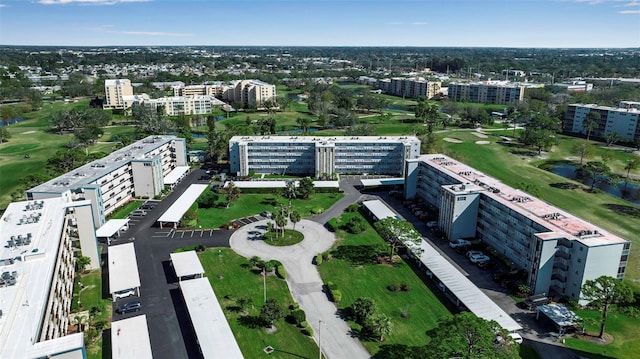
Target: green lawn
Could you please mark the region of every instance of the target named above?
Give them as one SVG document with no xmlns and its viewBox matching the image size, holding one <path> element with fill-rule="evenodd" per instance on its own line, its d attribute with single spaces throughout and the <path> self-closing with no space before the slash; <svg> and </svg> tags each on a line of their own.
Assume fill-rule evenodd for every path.
<svg viewBox="0 0 640 359">
<path fill-rule="evenodd" d="M 263 328 L 252 327 L 252 320 L 258 315 L 263 302 L 263 278 L 258 271 L 252 271 L 250 261 L 236 254 L 231 249 L 209 249 L 199 255 L 200 260 L 234 334 L 236 339 L 245 358 L 264 358 L 268 356 L 262 351 L 265 346 L 271 346 L 276 350 L 268 357 L 279 358 L 311 358 L 318 354 L 318 348 L 315 342 L 309 337 L 301 333 L 300 329 L 284 320 L 279 320 L 275 324 L 278 330 L 270 334 Z M 279 304 L 286 308 L 285 313 L 289 313 L 288 306 L 294 303 L 286 282 L 271 274 L 266 277 L 267 293 L 267 298 L 275 298 Z M 240 297 L 250 297 L 253 303 L 244 317 L 237 309 L 235 299 Z"/>
<path fill-rule="evenodd" d="M 121 207 L 110 215 L 109 214 L 109 219 L 123 219 L 127 217 L 131 212 L 139 208 L 145 201 L 132 201 L 128 203 Z"/>
<path fill-rule="evenodd" d="M 637 358 L 640 351 L 640 326 L 637 325 L 638 320 L 635 318 L 630 318 L 618 313 L 610 312 L 607 317 L 606 333 L 613 335 L 614 339 L 613 343 L 606 345 L 602 345 L 593 343 L 575 338 L 569 338 L 565 340 L 566 346 L 575 350 L 581 351 L 581 355 L 593 358 L 613 358 L 628 359 Z M 576 310 L 576 314 L 584 318 L 593 318 L 597 324 L 602 312 L 596 311 Z M 599 333 L 599 324 L 595 325 L 587 325 L 587 331 L 593 333 Z"/>
<path fill-rule="evenodd" d="M 103 298 L 103 284 L 100 270 L 95 270 L 84 274 L 77 276 L 74 285 L 74 293 L 72 303 L 72 312 L 89 311 L 94 307 L 101 308 L 101 312 L 96 315 L 91 317 L 88 327 L 95 327 L 95 323 L 102 322 L 106 325 L 105 330 L 110 326 L 110 320 L 112 315 L 111 306 L 112 301 L 108 298 Z M 103 349 L 108 352 L 110 348 L 103 348 L 102 334 L 95 336 L 93 341 L 90 341 L 92 337 L 85 332 L 85 342 L 89 359 L 103 359 Z M 81 287 L 78 283 L 82 283 Z"/>
<path fill-rule="evenodd" d="M 277 246 L 288 246 L 296 244 L 302 241 L 304 237 L 302 233 L 294 230 L 289 229 L 285 229 L 284 235 L 278 231 L 270 231 L 264 234 L 264 242 L 270 245 Z"/>
<path fill-rule="evenodd" d="M 198 209 L 199 219 L 199 225 L 203 228 L 217 228 L 224 224 L 228 224 L 233 220 L 262 213 L 264 211 L 274 212 L 281 205 L 288 205 L 288 200 L 279 194 L 241 194 L 239 199 L 231 203 L 231 205 L 227 210 L 224 206 L 207 209 L 202 208 Z M 325 210 L 330 207 L 344 195 L 341 193 L 315 193 L 308 200 L 300 199 L 294 199 L 292 202 L 292 210 L 298 211 L 304 218 L 312 215 L 311 210 L 321 208 Z"/>
<path fill-rule="evenodd" d="M 371 225 L 367 223 L 365 232 L 355 235 L 339 230 L 337 234 L 340 242 L 333 252 L 333 258 L 318 267 L 324 282 L 330 281 L 336 284 L 344 297 L 338 308 L 348 308 L 358 297 L 368 297 L 374 300 L 380 312 L 390 317 L 393 324 L 392 334 L 385 338 L 385 342 L 363 341 L 364 346 L 374 355 L 380 346 L 397 344 L 414 346 L 427 344 L 426 331 L 436 326 L 438 319 L 450 316 L 451 312 L 444 304 L 447 300 L 436 295 L 424 281 L 426 277 L 417 275 L 411 265 L 401 260 L 394 266 L 373 263 L 363 264 L 355 264 L 338 253 L 346 253 L 346 247 L 356 246 L 351 253 L 355 255 L 368 252 L 371 247 L 377 248 L 377 253 L 388 254 L 389 247 L 377 234 Z M 410 292 L 392 292 L 387 289 L 388 284 L 405 283 L 412 287 Z M 358 213 L 345 213 L 342 217 L 342 223 L 346 223 L 352 216 L 362 216 Z M 351 327 L 358 330 L 360 326 L 353 322 L 349 322 Z M 408 314 L 408 319 L 402 316 L 403 312 Z"/>
</svg>

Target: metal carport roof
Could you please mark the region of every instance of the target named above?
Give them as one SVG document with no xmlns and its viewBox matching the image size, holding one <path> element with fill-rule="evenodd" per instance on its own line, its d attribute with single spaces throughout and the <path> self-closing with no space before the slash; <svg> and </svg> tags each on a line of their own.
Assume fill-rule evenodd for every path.
<svg viewBox="0 0 640 359">
<path fill-rule="evenodd" d="M 202 276 L 204 274 L 204 270 L 198 257 L 195 251 L 186 251 L 188 252 L 172 253 L 171 252 L 170 256 L 174 269 L 178 278 L 189 276 L 198 275 Z"/>
<path fill-rule="evenodd" d="M 127 243 L 108 247 L 109 285 L 110 294 L 121 291 L 140 287 L 140 281 L 134 245 L 133 243 Z"/>
</svg>

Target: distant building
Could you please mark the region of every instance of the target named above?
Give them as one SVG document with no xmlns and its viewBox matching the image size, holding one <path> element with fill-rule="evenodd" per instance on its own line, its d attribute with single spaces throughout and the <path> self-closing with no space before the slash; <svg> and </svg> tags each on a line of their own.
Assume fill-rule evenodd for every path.
<svg viewBox="0 0 640 359">
<path fill-rule="evenodd" d="M 83 332 L 69 334 L 68 329 L 72 323 L 70 313 L 72 305 L 75 271 L 76 251 L 81 250 L 82 255 L 91 258 L 90 269 L 100 268 L 98 249 L 92 219 L 92 209 L 89 201 L 72 202 L 67 195 L 43 200 L 15 202 L 9 204 L 0 221 L 0 235 L 3 244 L 0 251 L 0 358 L 47 358 L 58 357 L 83 359 L 87 357 Z"/>
<path fill-rule="evenodd" d="M 626 240 L 528 194 L 510 187 L 495 179 L 444 155 L 434 154 L 408 160 L 405 178 L 405 197 L 423 200 L 439 209 L 438 224 L 449 240 L 460 238 L 476 238 L 492 248 L 502 257 L 527 273 L 527 284 L 534 294 L 551 293 L 579 300 L 582 286 L 585 282 L 604 275 L 622 279 L 626 270 L 631 242 Z"/>
<path fill-rule="evenodd" d="M 165 97 L 149 100 L 149 103 L 156 107 L 162 106 L 166 115 L 170 116 L 189 115 L 204 115 L 211 114 L 214 106 L 223 106 L 225 103 L 210 95 L 194 95 L 192 96 L 181 96 Z"/>
<path fill-rule="evenodd" d="M 384 92 L 391 95 L 409 98 L 419 98 L 423 97 L 428 99 L 432 98 L 438 94 L 441 88 L 441 82 L 428 80 L 418 77 L 412 78 L 395 78 L 379 80 L 376 85 Z"/>
<path fill-rule="evenodd" d="M 597 122 L 597 127 L 593 128 L 590 134 L 591 138 L 604 139 L 611 133 L 617 133 L 624 140 L 630 142 L 640 141 L 640 102 L 622 101 L 617 108 L 592 104 L 569 104 L 567 110 L 563 124 L 563 131 L 570 133 L 586 135 L 587 131 L 584 124 L 587 117 L 590 112 L 594 111 L 600 114 L 600 118 Z"/>
<path fill-rule="evenodd" d="M 133 88 L 130 80 L 126 79 L 106 79 L 105 82 L 105 101 L 103 105 L 105 109 L 112 109 L 123 110 L 127 108 L 124 100 L 124 96 L 133 96 Z"/>
<path fill-rule="evenodd" d="M 263 108 L 264 102 L 270 100 L 275 102 L 276 98 L 276 86 L 264 82 L 259 80 L 236 80 L 228 83 L 218 82 L 209 84 L 182 86 L 173 86 L 174 96 L 213 96 L 229 103 L 236 102 L 241 102 L 246 107 Z"/>
<path fill-rule="evenodd" d="M 451 101 L 460 102 L 482 103 L 489 104 L 516 104 L 523 100 L 525 87 L 521 84 L 513 84 L 506 82 L 480 82 L 476 83 L 450 83 L 448 87 L 448 96 Z"/>
<path fill-rule="evenodd" d="M 161 193 L 165 185 L 165 179 L 174 171 L 188 165 L 185 140 L 174 136 L 149 136 L 114 152 L 107 156 L 87 164 L 26 191 L 27 200 L 38 200 L 65 196 L 71 201 L 87 200 L 91 203 L 94 227 L 98 228 L 104 224 L 106 216 L 135 197 L 151 198 Z"/>
<path fill-rule="evenodd" d="M 386 137 L 370 136 L 348 137 L 274 136 L 233 136 L 229 142 L 230 172 L 244 177 L 250 172 L 304 175 L 318 177 L 332 176 L 336 174 L 375 174 L 400 176 L 404 174 L 404 160 L 418 157 L 420 153 L 420 141 L 415 137 Z"/>
<path fill-rule="evenodd" d="M 565 90 L 569 92 L 585 92 L 593 90 L 593 84 L 587 83 L 584 81 L 572 81 L 570 82 L 558 83 L 545 85 L 545 87 L 558 89 L 561 90 Z"/>
</svg>

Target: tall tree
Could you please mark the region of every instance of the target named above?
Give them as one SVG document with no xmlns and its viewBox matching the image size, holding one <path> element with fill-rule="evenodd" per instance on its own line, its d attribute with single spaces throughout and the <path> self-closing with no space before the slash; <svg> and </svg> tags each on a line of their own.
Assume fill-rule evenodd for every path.
<svg viewBox="0 0 640 359">
<path fill-rule="evenodd" d="M 7 127 L 5 125 L 4 127 L 0 127 L 0 144 L 4 142 L 8 142 L 8 138 L 9 140 L 11 138 L 11 134 Z"/>
<path fill-rule="evenodd" d="M 616 143 L 622 139 L 622 137 L 616 132 L 612 132 L 608 134 L 607 134 L 605 139 L 608 147 Z"/>
<path fill-rule="evenodd" d="M 599 337 L 604 339 L 605 327 L 608 311 L 610 305 L 618 303 L 626 303 L 633 300 L 633 290 L 629 285 L 621 280 L 608 276 L 602 276 L 592 280 L 587 280 L 581 288 L 582 294 L 582 299 L 589 301 L 593 305 L 601 308 L 602 312 Z"/>
<path fill-rule="evenodd" d="M 227 201 L 226 208 L 228 209 L 230 206 L 231 202 L 238 199 L 240 195 L 241 191 L 241 189 L 236 186 L 235 185 L 233 181 L 229 181 L 226 186 L 220 187 L 219 192 L 223 195 L 224 195 Z"/>
<path fill-rule="evenodd" d="M 512 359 L 519 358 L 518 347 L 508 340 L 496 341 L 497 336 L 508 338 L 507 334 L 496 321 L 487 321 L 470 312 L 462 312 L 439 322 L 437 327 L 426 332 L 431 339 L 427 347 L 429 358 L 440 359 L 458 358 L 471 359 L 481 358 L 494 359 Z"/>
<path fill-rule="evenodd" d="M 590 111 L 584 120 L 583 125 L 584 130 L 586 131 L 587 137 L 586 136 L 587 141 L 590 139 L 591 133 L 599 128 L 598 122 L 601 118 L 601 114 L 597 111 Z"/>
<path fill-rule="evenodd" d="M 302 131 L 303 134 L 307 134 L 308 131 L 311 123 L 311 120 L 307 118 L 299 117 L 296 120 L 296 122 Z"/>
<path fill-rule="evenodd" d="M 377 312 L 377 308 L 376 304 L 373 299 L 366 297 L 360 297 L 355 300 L 351 307 L 356 322 L 362 325 Z"/>
<path fill-rule="evenodd" d="M 269 326 L 273 326 L 273 323 L 277 320 L 281 319 L 284 315 L 284 310 L 274 298 L 268 298 L 261 309 L 259 317 L 263 320 L 265 324 Z"/>
<path fill-rule="evenodd" d="M 560 129 L 560 120 L 542 114 L 538 114 L 529 120 L 520 139 L 525 145 L 536 148 L 539 154 L 544 150 L 550 149 L 553 145 L 557 143 L 557 139 L 555 135 Z"/>
<path fill-rule="evenodd" d="M 299 212 L 294 210 L 290 212 L 289 217 L 290 220 L 293 224 L 293 228 L 295 231 L 295 227 L 297 223 L 301 221 L 302 218 L 300 213 Z"/>
<path fill-rule="evenodd" d="M 398 248 L 404 246 L 418 257 L 420 256 L 420 245 L 422 241 L 422 237 L 410 222 L 402 221 L 395 218 L 388 217 L 375 222 L 374 226 L 377 231 L 390 245 L 390 260 L 392 260 Z"/>
<path fill-rule="evenodd" d="M 640 165 L 640 159 L 636 158 L 632 158 L 628 160 L 627 161 L 624 168 L 626 171 L 627 169 L 626 180 L 628 181 L 630 175 L 630 171 L 637 169 Z"/>
<path fill-rule="evenodd" d="M 591 143 L 587 141 L 581 141 L 572 146 L 571 153 L 580 156 L 580 165 L 583 165 L 583 160 L 584 158 L 588 158 L 594 155 L 595 153 L 595 149 Z"/>
<path fill-rule="evenodd" d="M 315 190 L 312 178 L 306 177 L 299 181 L 298 190 L 297 188 L 298 194 L 301 198 L 306 199 L 310 197 L 315 191 Z"/>
<path fill-rule="evenodd" d="M 379 341 L 384 341 L 384 336 L 390 334 L 393 328 L 393 324 L 390 318 L 384 313 L 380 313 L 371 319 L 371 328 L 373 331 L 373 333 L 379 337 Z"/>
<path fill-rule="evenodd" d="M 15 106 L 4 105 L 0 107 L 0 118 L 5 125 L 6 126 L 8 126 L 11 119 L 17 117 L 17 112 Z"/>
<path fill-rule="evenodd" d="M 296 198 L 297 194 L 297 190 L 296 188 L 295 181 L 291 180 L 287 180 L 286 183 L 283 193 L 284 197 L 288 199 L 288 204 L 290 209 L 291 207 L 291 203 L 292 199 Z"/>
<path fill-rule="evenodd" d="M 416 118 L 422 120 L 424 124 L 426 124 L 429 131 L 432 132 L 433 128 L 439 119 L 439 108 L 437 104 L 423 99 L 416 104 L 415 110 L 415 114 Z"/>
</svg>

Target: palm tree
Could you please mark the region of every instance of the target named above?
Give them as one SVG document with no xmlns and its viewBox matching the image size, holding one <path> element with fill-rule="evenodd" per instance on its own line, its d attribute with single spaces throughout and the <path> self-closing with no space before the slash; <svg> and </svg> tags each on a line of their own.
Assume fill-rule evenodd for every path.
<svg viewBox="0 0 640 359">
<path fill-rule="evenodd" d="M 290 213 L 290 219 L 293 224 L 293 229 L 295 230 L 296 223 L 300 222 L 301 218 L 301 214 L 297 211 L 296 212 L 295 210 Z"/>
<path fill-rule="evenodd" d="M 311 122 L 311 120 L 307 118 L 304 118 L 300 117 L 296 119 L 296 123 L 299 125 L 304 135 L 305 134 L 308 132 Z"/>
<path fill-rule="evenodd" d="M 286 181 L 286 186 L 284 189 L 284 195 L 289 201 L 289 209 L 291 206 L 291 202 L 293 198 L 296 198 L 297 194 L 295 183 L 293 180 L 290 180 Z"/>
<path fill-rule="evenodd" d="M 624 169 L 627 170 L 626 179 L 625 184 L 626 184 L 628 180 L 630 175 L 630 171 L 633 170 L 637 169 L 640 165 L 640 160 L 637 158 L 630 158 L 625 165 Z"/>
<path fill-rule="evenodd" d="M 384 335 L 388 335 L 392 332 L 393 324 L 390 318 L 384 314 L 380 314 L 373 319 L 373 328 L 376 334 L 380 336 L 379 341 L 384 341 Z"/>
<path fill-rule="evenodd" d="M 583 127 L 587 132 L 587 138 L 586 136 L 587 142 L 590 138 L 591 132 L 598 129 L 598 122 L 601 118 L 600 112 L 596 111 L 590 111 L 585 119 L 583 123 Z"/>
<path fill-rule="evenodd" d="M 266 229 L 267 232 L 271 232 L 274 231 L 274 226 L 273 222 L 269 221 L 267 224 Z"/>
</svg>

